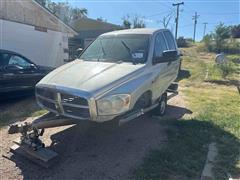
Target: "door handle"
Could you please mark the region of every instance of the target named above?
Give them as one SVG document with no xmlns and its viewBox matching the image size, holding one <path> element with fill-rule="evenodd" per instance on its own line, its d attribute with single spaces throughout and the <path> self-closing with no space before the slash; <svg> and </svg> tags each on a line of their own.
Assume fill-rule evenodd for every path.
<svg viewBox="0 0 240 180">
<path fill-rule="evenodd" d="M 9 77 L 10 75 L 10 77 L 14 75 L 14 73 L 7 73 L 2 75 L 4 76 L 2 77 Z"/>
</svg>

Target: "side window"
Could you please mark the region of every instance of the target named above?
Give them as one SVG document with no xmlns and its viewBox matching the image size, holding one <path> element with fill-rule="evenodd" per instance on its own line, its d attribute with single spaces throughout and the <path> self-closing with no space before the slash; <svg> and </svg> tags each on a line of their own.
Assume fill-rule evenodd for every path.
<svg viewBox="0 0 240 180">
<path fill-rule="evenodd" d="M 167 46 L 163 35 L 164 34 L 161 33 L 157 34 L 155 41 L 154 53 L 154 57 L 161 57 L 163 52 L 163 51 L 167 50 Z"/>
<path fill-rule="evenodd" d="M 10 59 L 9 60 L 8 65 L 17 65 L 21 67 L 26 68 L 30 67 L 31 65 L 27 60 L 22 57 L 16 55 L 12 55 Z"/>
<path fill-rule="evenodd" d="M 172 35 L 169 31 L 165 31 L 164 34 L 164 35 L 166 39 L 168 44 L 169 50 L 176 50 L 175 41 Z"/>
<path fill-rule="evenodd" d="M 8 63 L 10 55 L 6 53 L 0 53 L 0 66 L 4 66 L 8 65 Z"/>
</svg>

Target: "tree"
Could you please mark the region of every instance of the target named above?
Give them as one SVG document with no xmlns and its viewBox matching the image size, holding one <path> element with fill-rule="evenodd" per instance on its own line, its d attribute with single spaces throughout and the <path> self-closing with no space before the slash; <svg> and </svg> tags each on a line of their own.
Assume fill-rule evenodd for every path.
<svg viewBox="0 0 240 180">
<path fill-rule="evenodd" d="M 163 19 L 158 22 L 162 23 L 163 27 L 166 29 L 167 29 L 169 24 L 172 17 L 171 14 L 167 14 L 169 15 L 163 17 Z"/>
<path fill-rule="evenodd" d="M 71 19 L 71 8 L 68 2 L 59 2 L 57 3 L 53 2 L 49 2 L 48 7 L 47 7 L 51 12 L 57 16 L 66 23 L 69 23 Z"/>
<path fill-rule="evenodd" d="M 46 7 L 47 1 L 48 0 L 34 0 L 43 6 Z"/>
<path fill-rule="evenodd" d="M 133 21 L 132 25 L 133 23 L 133 28 L 145 28 L 146 26 L 146 25 L 143 19 L 145 18 L 143 17 L 138 16 L 140 15 L 135 15 L 133 18 L 132 22 Z"/>
<path fill-rule="evenodd" d="M 129 16 L 131 15 L 127 15 L 122 18 L 123 22 L 121 23 L 124 25 L 122 25 L 125 29 L 136 28 L 145 28 L 146 26 L 145 22 L 144 21 L 144 17 L 137 15 L 136 15 L 132 17 Z"/>
<path fill-rule="evenodd" d="M 183 37 L 181 36 L 177 39 L 177 43 L 178 47 L 187 47 L 188 45 L 186 39 Z"/>
<path fill-rule="evenodd" d="M 238 25 L 232 26 L 231 29 L 231 34 L 233 38 L 240 38 L 240 24 Z"/>
<path fill-rule="evenodd" d="M 130 29 L 132 24 L 130 21 L 130 17 L 131 16 L 127 15 L 122 18 L 123 22 L 122 25 L 123 23 L 122 27 L 123 25 L 124 29 Z"/>
<path fill-rule="evenodd" d="M 103 22 L 107 22 L 107 20 L 102 17 L 98 17 L 100 18 L 97 18 L 97 21 Z"/>
<path fill-rule="evenodd" d="M 87 17 L 88 13 L 88 12 L 86 8 L 73 8 L 71 11 L 71 16 L 73 16 L 69 19 L 74 20 L 81 18 Z"/>
<path fill-rule="evenodd" d="M 216 26 L 215 31 L 213 35 L 213 37 L 215 41 L 216 45 L 216 49 L 218 53 L 220 53 L 223 47 L 225 39 L 230 38 L 230 27 L 226 26 L 222 23 L 220 23 L 220 24 Z"/>
<path fill-rule="evenodd" d="M 204 45 L 209 52 L 210 50 L 210 52 L 214 50 L 214 48 L 212 44 L 213 38 L 214 35 L 212 34 L 208 34 L 204 36 L 202 42 L 203 40 Z"/>
<path fill-rule="evenodd" d="M 36 0 L 38 3 L 47 8 L 54 14 L 57 16 L 66 23 L 68 24 L 72 21 L 77 19 L 82 18 L 87 16 L 88 12 L 86 8 L 76 8 L 78 7 L 72 8 L 71 6 L 67 1 L 65 2 L 61 2 L 55 3 L 57 2 L 53 2 L 50 0 Z"/>
</svg>

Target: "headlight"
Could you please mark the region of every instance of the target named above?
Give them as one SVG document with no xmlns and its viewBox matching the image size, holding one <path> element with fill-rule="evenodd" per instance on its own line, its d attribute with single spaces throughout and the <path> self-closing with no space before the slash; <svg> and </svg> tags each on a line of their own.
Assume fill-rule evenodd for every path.
<svg viewBox="0 0 240 180">
<path fill-rule="evenodd" d="M 112 115 L 119 114 L 128 110 L 129 109 L 130 101 L 130 95 L 126 94 L 117 94 L 119 95 L 114 95 L 106 97 L 97 101 L 98 113 L 100 115 Z"/>
</svg>

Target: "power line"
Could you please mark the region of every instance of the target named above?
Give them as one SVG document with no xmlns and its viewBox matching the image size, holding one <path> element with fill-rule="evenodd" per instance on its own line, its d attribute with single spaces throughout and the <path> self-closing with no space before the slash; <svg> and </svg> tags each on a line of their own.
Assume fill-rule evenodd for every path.
<svg viewBox="0 0 240 180">
<path fill-rule="evenodd" d="M 167 13 L 172 14 L 174 12 L 172 11 L 165 11 L 163 12 L 154 14 L 146 16 L 147 17 L 152 17 L 160 15 L 167 14 Z"/>
<path fill-rule="evenodd" d="M 186 24 L 178 27 L 182 28 L 189 27 L 193 25 L 192 22 L 191 24 Z"/>
<path fill-rule="evenodd" d="M 200 15 L 196 14 L 198 13 L 196 11 L 194 17 L 193 15 L 194 25 L 194 31 L 193 38 L 193 42 L 195 42 L 196 28 L 197 23 L 197 19 L 198 19 Z"/>
<path fill-rule="evenodd" d="M 206 12 L 198 11 L 201 15 L 231 15 L 240 14 L 240 12 L 236 11 L 237 12 L 222 12 L 218 13 L 217 11 L 217 13 L 213 12 Z M 192 10 L 192 6 L 191 8 L 190 6 L 186 4 L 184 7 L 188 9 L 187 11 L 185 10 L 183 10 L 190 13 L 197 11 L 193 9 Z"/>
<path fill-rule="evenodd" d="M 239 12 L 236 12 L 232 13 L 234 12 L 224 13 L 209 13 L 201 12 L 201 14 L 206 15 L 233 15 L 240 14 Z"/>
<path fill-rule="evenodd" d="M 176 6 L 177 6 L 177 16 L 175 20 L 176 25 L 175 32 L 175 39 L 177 39 L 178 23 L 179 17 L 179 7 L 180 5 L 184 5 L 184 2 L 180 2 L 182 3 L 174 3 L 171 5 Z"/>
</svg>

